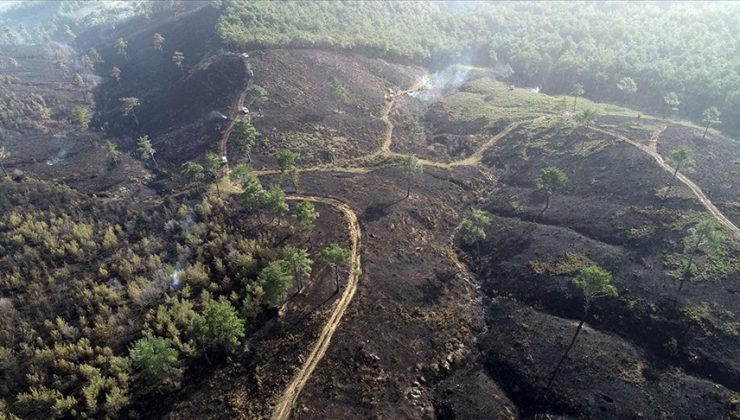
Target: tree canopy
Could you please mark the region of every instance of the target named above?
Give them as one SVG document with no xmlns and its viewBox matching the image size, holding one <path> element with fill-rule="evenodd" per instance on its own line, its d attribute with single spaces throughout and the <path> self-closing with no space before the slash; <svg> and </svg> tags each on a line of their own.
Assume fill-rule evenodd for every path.
<svg viewBox="0 0 740 420">
<path fill-rule="evenodd" d="M 597 100 L 622 101 L 654 111 L 663 109 L 665 95 L 672 91 L 682 98 L 681 115 L 700 121 L 702 112 L 711 106 L 740 115 L 740 60 L 736 46 L 740 38 L 737 23 L 740 19 L 740 3 L 719 2 L 471 2 L 461 5 L 454 2 L 323 2 L 317 1 L 255 2 L 243 0 L 223 0 L 217 30 L 223 41 L 236 46 L 318 48 L 353 50 L 397 60 L 424 64 L 458 61 L 497 66 L 514 83 L 540 86 L 547 92 L 568 94 L 575 82 L 581 84 L 589 97 Z M 740 118 L 723 120 L 722 129 L 728 132 L 740 133 Z"/>
<path fill-rule="evenodd" d="M 608 296 L 615 297 L 618 293 L 616 287 L 611 284 L 612 280 L 612 274 L 608 271 L 596 265 L 592 265 L 582 269 L 577 277 L 572 280 L 573 286 L 581 292 L 585 298 L 587 302 L 595 298 Z"/>
<path fill-rule="evenodd" d="M 296 218 L 300 229 L 302 233 L 306 234 L 310 234 L 314 229 L 315 223 L 319 216 L 318 210 L 317 212 L 313 203 L 309 201 L 302 201 L 297 205 L 296 210 Z"/>
<path fill-rule="evenodd" d="M 568 180 L 567 175 L 559 168 L 552 166 L 548 166 L 541 170 L 536 180 L 537 186 L 546 190 L 551 193 L 564 187 Z"/>
<path fill-rule="evenodd" d="M 676 172 L 680 170 L 689 171 L 693 170 L 695 163 L 692 152 L 686 147 L 681 147 L 674 150 L 669 154 L 667 161 L 674 166 L 674 169 Z"/>
<path fill-rule="evenodd" d="M 155 337 L 147 336 L 136 341 L 130 351 L 131 359 L 137 363 L 146 374 L 149 380 L 156 383 L 161 381 L 173 370 L 178 358 L 178 352 L 173 346 L 170 338 Z"/>
<path fill-rule="evenodd" d="M 486 235 L 485 230 L 491 222 L 491 217 L 486 211 L 478 209 L 473 209 L 466 212 L 462 224 L 463 234 L 463 238 L 466 243 L 471 244 L 477 242 L 478 240 L 485 239 Z"/>
<path fill-rule="evenodd" d="M 260 272 L 258 280 L 264 291 L 264 299 L 267 304 L 276 307 L 281 305 L 285 299 L 288 288 L 292 285 L 293 277 L 291 274 L 292 267 L 288 262 L 281 260 L 277 260 L 272 262 L 268 265 Z"/>
<path fill-rule="evenodd" d="M 215 302 L 204 311 L 196 316 L 192 322 L 192 330 L 194 337 L 195 335 L 205 348 L 222 349 L 228 352 L 232 352 L 236 350 L 245 334 L 244 329 L 245 325 L 244 321 L 239 317 L 235 308 L 227 301 Z"/>
</svg>

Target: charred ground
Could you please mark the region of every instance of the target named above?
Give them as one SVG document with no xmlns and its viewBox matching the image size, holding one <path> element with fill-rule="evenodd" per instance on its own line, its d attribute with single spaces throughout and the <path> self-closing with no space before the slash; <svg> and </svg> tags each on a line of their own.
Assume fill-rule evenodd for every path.
<svg viewBox="0 0 740 420">
<path fill-rule="evenodd" d="M 558 110 L 558 99 L 499 84 L 489 71 L 469 69 L 464 78 L 435 95 L 394 95 L 422 78 L 423 69 L 360 56 L 315 50 L 274 50 L 227 52 L 215 38 L 213 9 L 203 8 L 148 24 L 133 22 L 79 41 L 79 48 L 98 46 L 103 58 L 85 90 L 71 83 L 79 64 L 70 56 L 67 70 L 54 66 L 45 47 L 22 47 L 5 53 L 18 58 L 3 87 L 21 113 L 3 120 L 3 144 L 11 154 L 5 167 L 24 173 L 2 183 L 4 213 L 26 213 L 52 225 L 54 217 L 92 225 L 93 242 L 120 224 L 119 245 L 103 252 L 92 246 L 78 255 L 40 256 L 18 245 L 16 221 L 3 219 L 3 298 L 10 300 L 16 337 L 42 335 L 43 347 L 53 348 L 58 339 L 43 321 L 97 313 L 114 330 L 88 333 L 100 342 L 100 353 L 124 351 L 145 320 L 130 314 L 155 307 L 171 291 L 165 283 L 149 302 L 137 303 L 129 287 L 160 269 L 171 275 L 186 245 L 200 249 L 187 264 L 204 264 L 208 283 L 192 287 L 225 295 L 238 290 L 286 244 L 301 244 L 288 219 L 268 228 L 234 198 L 220 198 L 207 188 L 188 186 L 179 174 L 180 164 L 218 151 L 225 124 L 207 118 L 212 110 L 234 118 L 234 104 L 250 83 L 264 86 L 271 98 L 258 110 L 250 105 L 252 122 L 261 134 L 251 159 L 254 168 L 275 169 L 275 155 L 284 149 L 300 152 L 300 193 L 341 199 L 357 213 L 363 233 L 361 285 L 326 354 L 297 401 L 293 417 L 517 418 L 546 414 L 568 418 L 731 418 L 738 415 L 738 255 L 737 242 L 726 241 L 723 259 L 702 261 L 702 272 L 677 296 L 677 259 L 686 230 L 708 214 L 693 194 L 679 184 L 666 199 L 662 197 L 672 177 L 637 147 L 578 123 Z M 190 361 L 179 386 L 164 390 L 132 385 L 130 414 L 163 417 L 265 417 L 313 343 L 337 297 L 327 273 L 315 272 L 308 292 L 291 297 L 281 311 L 267 311 L 248 324 L 246 348 L 230 359 Z M 692 178 L 730 220 L 738 224 L 738 144 L 713 132 L 704 140 L 695 128 L 644 118 L 639 121 L 622 109 L 591 103 L 603 113 L 593 126 L 646 144 L 666 124 L 657 144 L 662 156 L 682 145 L 692 149 L 698 163 Z M 595 262 L 613 272 L 620 297 L 595 303 L 583 333 L 551 390 L 544 385 L 581 315 L 581 301 L 567 284 L 580 268 Z M 462 244 L 456 229 L 468 208 L 485 208 L 493 219 L 479 248 Z M 317 249 L 332 242 L 348 245 L 341 216 L 330 207 L 318 205 L 321 216 L 310 243 Z M 541 168 L 551 165 L 566 169 L 569 181 L 542 213 L 545 197 L 534 181 Z M 15 393 L 32 385 L 21 369 L 36 362 L 31 356 L 6 374 L 2 397 L 9 405 Z M 405 200 L 405 178 L 393 162 L 406 153 L 419 157 L 425 166 Z M 254 241 L 255 264 L 247 272 L 226 258 L 239 241 Z M 160 169 L 144 163 L 137 156 L 135 140 L 148 133 L 157 149 Z M 81 131 L 68 120 L 75 105 L 95 109 L 90 131 Z M 139 264 L 129 276 L 116 268 L 132 256 L 158 255 L 162 268 Z M 138 126 L 121 114 L 118 97 L 139 97 Z M 101 143 L 110 138 L 125 152 L 117 166 L 111 166 Z M 390 123 L 392 128 L 390 154 L 374 160 L 357 159 L 379 151 Z M 120 36 L 129 40 L 127 57 L 120 56 L 110 45 Z M 233 138 L 226 149 L 231 163 L 245 161 Z M 165 51 L 155 50 L 150 43 L 155 31 L 167 36 Z M 31 266 L 60 273 L 58 284 L 51 284 Z M 28 304 L 30 293 L 67 303 Z M 186 56 L 182 72 L 170 60 L 175 49 Z M 182 227 L 189 214 L 198 233 L 193 237 Z M 87 290 L 106 290 L 108 301 L 98 302 Z M 109 76 L 114 64 L 121 69 L 120 83 Z M 281 183 L 277 175 L 265 174 L 263 184 Z M 69 303 L 90 298 L 84 311 Z M 101 263 L 112 269 L 108 277 L 99 277 Z M 346 98 L 335 95 L 338 82 L 346 88 Z M 26 275 L 27 291 L 13 281 Z M 108 343 L 101 339 L 106 332 L 119 338 Z M 66 227 L 57 240 L 72 240 Z M 507 130 L 493 145 L 489 140 Z"/>
</svg>

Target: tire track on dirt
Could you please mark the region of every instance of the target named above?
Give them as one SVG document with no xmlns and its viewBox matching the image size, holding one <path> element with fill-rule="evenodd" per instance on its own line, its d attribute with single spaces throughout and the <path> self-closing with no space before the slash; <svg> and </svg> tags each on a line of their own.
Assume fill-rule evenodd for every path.
<svg viewBox="0 0 740 420">
<path fill-rule="evenodd" d="M 731 222 L 712 202 L 703 192 L 700 187 L 680 172 L 676 172 L 676 178 L 692 191 L 697 199 L 721 226 L 725 228 L 736 240 L 740 240 L 740 229 Z M 662 126 L 653 133 L 647 146 L 624 136 L 601 129 L 592 127 L 592 130 L 615 137 L 635 147 L 654 158 L 660 167 L 672 175 L 676 169 L 670 166 L 657 151 L 657 143 L 661 134 L 666 130 L 667 126 Z"/>
<path fill-rule="evenodd" d="M 277 420 L 287 420 L 291 413 L 303 388 L 318 364 L 326 353 L 334 333 L 339 325 L 356 291 L 359 277 L 360 260 L 359 249 L 361 245 L 361 230 L 356 213 L 345 203 L 335 198 L 304 195 L 287 196 L 287 200 L 299 200 L 323 203 L 334 207 L 342 212 L 347 222 L 351 241 L 351 252 L 352 262 L 348 279 L 344 292 L 340 298 L 335 304 L 335 308 L 322 330 L 301 368 L 294 376 L 280 397 L 275 407 L 271 418 Z"/>
</svg>

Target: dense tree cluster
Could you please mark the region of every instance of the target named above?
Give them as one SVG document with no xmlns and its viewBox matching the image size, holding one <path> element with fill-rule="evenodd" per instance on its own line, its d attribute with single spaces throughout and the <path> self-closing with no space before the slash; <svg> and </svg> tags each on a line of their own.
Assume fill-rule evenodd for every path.
<svg viewBox="0 0 740 420">
<path fill-rule="evenodd" d="M 230 44 L 268 47 L 279 46 L 357 50 L 390 58 L 423 63 L 466 61 L 493 66 L 514 82 L 541 86 L 551 93 L 568 94 L 575 83 L 581 83 L 588 97 L 642 107 L 654 113 L 673 112 L 665 109 L 664 97 L 673 91 L 681 106 L 672 108 L 681 115 L 701 122 L 704 110 L 716 105 L 725 116 L 720 127 L 730 133 L 740 133 L 740 56 L 735 52 L 738 39 L 737 23 L 740 19 L 740 5 L 728 3 L 664 3 L 654 2 L 612 3 L 512 2 L 482 3 L 464 6 L 439 2 L 255 2 L 240 0 L 222 1 L 222 15 L 217 28 L 223 40 Z"/>
<path fill-rule="evenodd" d="M 10 412 L 22 418 L 83 417 L 111 417 L 124 415 L 154 389 L 158 392 L 179 389 L 188 366 L 201 358 L 211 362 L 241 349 L 241 342 L 249 331 L 258 328 L 263 310 L 281 306 L 294 282 L 306 283 L 314 265 L 307 250 L 291 246 L 280 249 L 275 231 L 280 225 L 251 224 L 253 233 L 244 230 L 250 215 L 236 200 L 232 202 L 208 193 L 203 198 L 137 208 L 118 202 L 103 203 L 77 194 L 67 188 L 33 180 L 14 182 L 2 179 L 4 198 L 0 204 L 0 340 L 0 412 Z M 289 210 L 283 193 L 274 187 L 264 191 L 265 212 L 279 218 Z M 302 204 L 295 220 L 303 233 L 311 231 L 316 212 Z M 145 154 L 147 138 L 138 140 Z"/>
<path fill-rule="evenodd" d="M 6 6 L 0 14 L 0 45 L 5 44 L 42 43 L 54 40 L 70 43 L 74 42 L 78 35 L 93 26 L 109 23 L 133 16 L 142 16 L 149 18 L 154 15 L 180 13 L 185 9 L 186 4 L 181 0 L 170 0 L 166 1 L 152 0 L 140 0 L 125 2 L 96 2 L 94 7 L 90 7 L 90 2 L 78 0 L 47 2 L 19 2 Z"/>
<path fill-rule="evenodd" d="M 49 109 L 43 97 L 35 93 L 24 95 L 20 94 L 13 89 L 12 84 L 18 81 L 15 77 L 0 74 L 0 127 L 8 129 L 15 129 L 24 128 L 33 124 L 33 120 L 42 120 L 49 116 Z"/>
</svg>

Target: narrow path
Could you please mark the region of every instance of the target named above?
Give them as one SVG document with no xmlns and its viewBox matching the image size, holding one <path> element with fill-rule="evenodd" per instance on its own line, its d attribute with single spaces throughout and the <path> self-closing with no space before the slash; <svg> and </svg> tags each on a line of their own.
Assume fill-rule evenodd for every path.
<svg viewBox="0 0 740 420">
<path fill-rule="evenodd" d="M 392 137 L 394 129 L 394 124 L 392 123 L 390 115 L 395 108 L 397 102 L 397 98 L 401 97 L 409 93 L 421 90 L 427 82 L 428 78 L 426 74 L 411 86 L 405 90 L 395 93 L 390 101 L 388 101 L 384 109 L 381 119 L 386 124 L 386 128 L 383 142 L 379 151 L 377 154 L 389 153 L 392 142 Z"/>
<path fill-rule="evenodd" d="M 347 223 L 351 244 L 351 262 L 348 279 L 341 297 L 335 302 L 335 307 L 326 323 L 322 329 L 308 356 L 301 367 L 280 396 L 272 415 L 273 419 L 288 419 L 300 393 L 318 364 L 323 357 L 339 324 L 356 292 L 360 271 L 360 258 L 359 249 L 361 245 L 361 230 L 356 213 L 345 203 L 335 198 L 295 194 L 285 198 L 292 201 L 296 200 L 318 202 L 332 206 L 342 213 Z M 219 149 L 220 155 L 226 157 L 228 152 L 227 144 L 247 95 L 250 79 L 247 79 L 245 88 L 239 97 L 229 123 L 219 142 Z M 224 176 L 228 176 L 230 169 L 227 162 L 224 166 Z M 395 101 L 391 101 L 389 108 L 385 111 L 389 113 Z M 275 173 L 278 171 L 263 171 L 259 174 Z M 243 60 L 245 67 L 249 70 L 247 61 Z"/>
<path fill-rule="evenodd" d="M 302 195 L 292 195 L 287 199 L 318 202 L 330 205 L 341 211 L 346 219 L 351 241 L 351 250 L 352 264 L 345 289 L 340 299 L 336 302 L 334 310 L 322 330 L 311 351 L 300 369 L 294 376 L 280 397 L 275 407 L 271 418 L 277 420 L 287 420 L 297 400 L 300 393 L 318 364 L 325 354 L 331 340 L 357 289 L 359 275 L 360 261 L 359 248 L 361 244 L 361 230 L 356 213 L 346 204 L 334 198 Z"/>
<path fill-rule="evenodd" d="M 356 213 L 345 203 L 333 197 L 327 197 L 296 194 L 285 198 L 289 200 L 300 200 L 324 203 L 338 209 L 344 216 L 350 233 L 352 265 L 344 291 L 341 297 L 336 301 L 334 309 L 313 345 L 309 354 L 277 400 L 271 418 L 277 420 L 288 420 L 301 392 L 325 354 L 344 315 L 357 290 L 360 262 L 361 230 Z M 422 89 L 427 79 L 422 78 L 409 88 L 395 94 L 385 105 L 380 119 L 386 123 L 383 141 L 379 150 L 368 155 L 346 161 L 343 165 L 324 164 L 312 167 L 299 169 L 300 173 L 312 171 L 366 173 L 376 167 L 410 155 L 391 151 L 394 127 L 390 117 L 400 96 Z M 510 124 L 494 136 L 467 158 L 447 163 L 419 159 L 420 164 L 448 169 L 460 166 L 475 166 L 480 163 L 486 151 L 524 122 L 520 121 Z M 680 173 L 677 178 L 690 188 L 700 201 L 721 224 L 740 239 L 740 232 L 711 202 L 696 185 Z M 644 145 L 620 135 L 597 128 L 592 129 L 627 142 L 650 155 L 667 171 L 673 171 L 657 152 L 657 140 L 664 127 L 653 135 L 648 146 Z M 248 85 L 240 95 L 234 112 L 219 142 L 219 151 L 222 156 L 227 156 L 227 144 L 247 95 Z M 477 289 L 471 273 L 457 255 L 451 242 L 460 226 L 453 231 L 446 253 L 459 273 L 472 288 Z M 253 172 L 258 176 L 276 174 L 280 172 L 272 169 Z M 374 165 L 361 166 L 373 160 L 377 159 Z M 224 172 L 226 177 L 230 171 L 227 163 Z M 352 166 L 352 162 L 360 163 L 360 166 Z"/>
<path fill-rule="evenodd" d="M 458 166 L 474 166 L 480 163 L 482 160 L 484 153 L 494 145 L 501 139 L 507 135 L 513 130 L 519 126 L 520 122 L 513 122 L 507 126 L 474 152 L 472 155 L 464 159 L 452 162 L 448 165 L 451 167 Z"/>
<path fill-rule="evenodd" d="M 359 248 L 361 244 L 361 230 L 356 213 L 346 204 L 336 198 L 304 195 L 291 195 L 286 199 L 319 202 L 332 206 L 342 212 L 347 223 L 350 236 L 352 264 L 345 289 L 305 360 L 279 397 L 272 414 L 271 418 L 277 420 L 288 420 L 300 394 L 329 347 L 332 338 L 357 290 L 360 263 Z M 343 166 L 329 165 L 319 165 L 308 168 L 299 169 L 300 172 L 321 171 L 330 172 L 334 171 L 364 173 L 371 169 L 367 166 L 352 166 L 352 161 L 362 164 L 377 159 L 375 166 L 381 165 L 388 160 L 405 157 L 410 155 L 391 151 L 394 127 L 391 116 L 399 97 L 422 88 L 427 81 L 422 78 L 406 90 L 398 92 L 385 105 L 381 119 L 386 125 L 383 141 L 379 150 L 371 154 L 348 161 Z M 467 158 L 447 163 L 419 159 L 420 164 L 448 169 L 460 166 L 475 166 L 480 164 L 485 152 L 522 123 L 518 121 L 510 124 L 494 136 Z M 711 202 L 696 185 L 682 174 L 678 174 L 677 178 L 691 189 L 699 200 L 716 219 L 736 236 L 740 239 L 740 230 L 731 223 Z M 664 170 L 672 173 L 672 169 L 657 152 L 657 141 L 666 126 L 654 133 L 647 146 L 620 135 L 597 128 L 593 129 L 625 141 L 652 156 Z M 227 143 L 247 94 L 246 87 L 238 99 L 235 112 L 219 143 L 219 149 L 222 156 L 227 156 Z M 469 286 L 477 289 L 471 273 L 460 260 L 451 242 L 446 249 L 446 253 L 457 270 Z M 254 171 L 256 175 L 267 175 L 279 173 L 275 170 Z M 228 175 L 229 169 L 227 165 L 224 173 Z M 452 239 L 459 228 L 459 225 L 453 233 Z"/>
<path fill-rule="evenodd" d="M 722 227 L 738 240 L 740 240 L 740 229 L 731 222 L 712 202 L 703 192 L 700 187 L 679 171 L 675 177 L 693 192 L 695 196 Z M 597 128 L 591 128 L 595 131 L 610 135 L 632 145 L 647 154 L 653 157 L 661 168 L 673 175 L 675 169 L 665 162 L 663 158 L 657 151 L 657 143 L 660 136 L 668 126 L 663 126 L 654 132 L 650 139 L 648 145 L 643 144 L 621 135 Z"/>
<path fill-rule="evenodd" d="M 229 122 L 219 142 L 219 157 L 227 157 L 227 148 L 228 140 L 231 134 L 240 114 L 241 110 L 244 106 L 249 86 L 251 83 L 251 79 L 249 76 L 249 67 L 246 59 L 242 58 L 242 61 L 245 67 L 245 89 L 241 92 L 231 116 L 229 118 Z M 224 165 L 224 170 L 227 174 L 229 170 L 228 158 Z"/>
</svg>

